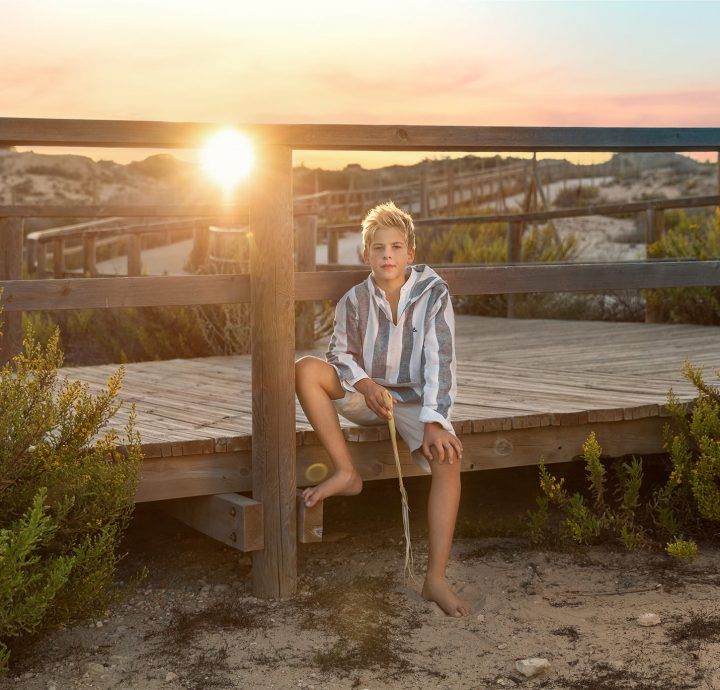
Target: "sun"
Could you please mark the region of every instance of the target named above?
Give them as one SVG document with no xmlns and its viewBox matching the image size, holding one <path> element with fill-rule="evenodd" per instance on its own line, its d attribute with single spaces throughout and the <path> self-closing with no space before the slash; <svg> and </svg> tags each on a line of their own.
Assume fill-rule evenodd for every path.
<svg viewBox="0 0 720 690">
<path fill-rule="evenodd" d="M 212 136 L 200 152 L 200 158 L 203 170 L 220 184 L 227 193 L 247 176 L 253 167 L 254 159 L 254 152 L 250 139 L 235 129 L 227 128 Z"/>
</svg>

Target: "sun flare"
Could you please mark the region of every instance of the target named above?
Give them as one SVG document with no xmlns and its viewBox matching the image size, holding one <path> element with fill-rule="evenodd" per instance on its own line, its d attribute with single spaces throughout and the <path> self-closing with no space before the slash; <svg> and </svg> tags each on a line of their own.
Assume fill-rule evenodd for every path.
<svg viewBox="0 0 720 690">
<path fill-rule="evenodd" d="M 249 138 L 236 130 L 228 128 L 219 132 L 211 137 L 200 153 L 200 157 L 203 170 L 223 187 L 225 191 L 229 191 L 248 175 L 254 164 L 254 153 L 252 144 Z"/>
</svg>

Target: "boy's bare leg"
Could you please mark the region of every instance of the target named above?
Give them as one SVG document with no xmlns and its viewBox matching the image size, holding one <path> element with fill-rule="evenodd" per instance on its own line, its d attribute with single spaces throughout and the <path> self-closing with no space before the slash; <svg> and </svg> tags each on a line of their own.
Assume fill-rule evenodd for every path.
<svg viewBox="0 0 720 690">
<path fill-rule="evenodd" d="M 444 575 L 451 550 L 459 503 L 461 486 L 460 477 L 460 464 L 456 458 L 451 465 L 447 460 L 441 465 L 435 459 L 430 462 L 432 473 L 432 481 L 428 503 L 429 549 L 427 572 L 421 595 L 426 599 L 434 601 L 450 616 L 459 617 L 469 615 L 469 610 L 452 590 Z"/>
<path fill-rule="evenodd" d="M 331 459 L 336 469 L 333 475 L 314 487 L 308 487 L 302 492 L 306 506 L 311 507 L 321 500 L 333 495 L 354 495 L 361 492 L 363 484 L 361 476 L 354 467 L 332 400 L 342 398 L 345 393 L 334 368 L 324 360 L 311 356 L 305 356 L 295 362 L 295 373 L 296 393 L 307 418 Z"/>
</svg>

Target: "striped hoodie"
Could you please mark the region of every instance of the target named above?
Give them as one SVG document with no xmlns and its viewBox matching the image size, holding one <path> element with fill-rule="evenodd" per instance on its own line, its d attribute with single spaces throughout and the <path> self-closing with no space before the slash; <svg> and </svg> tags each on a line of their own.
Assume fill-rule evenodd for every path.
<svg viewBox="0 0 720 690">
<path fill-rule="evenodd" d="M 438 422 L 448 431 L 455 433 L 450 420 L 457 388 L 454 340 L 454 312 L 447 283 L 427 264 L 416 264 L 406 267 L 406 281 L 400 291 L 397 325 L 393 324 L 391 307 L 385 292 L 372 279 L 372 275 L 345 293 L 336 306 L 333 332 L 325 358 L 336 370 L 344 388 L 351 392 L 357 391 L 353 384 L 364 378 L 369 378 L 388 389 L 396 400 L 403 402 L 422 402 L 420 420 L 424 422 Z"/>
</svg>

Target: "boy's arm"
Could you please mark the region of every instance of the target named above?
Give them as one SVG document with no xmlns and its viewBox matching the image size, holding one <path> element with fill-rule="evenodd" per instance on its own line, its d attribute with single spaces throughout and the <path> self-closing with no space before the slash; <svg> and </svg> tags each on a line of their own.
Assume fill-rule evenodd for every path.
<svg viewBox="0 0 720 690">
<path fill-rule="evenodd" d="M 446 288 L 431 309 L 426 327 L 423 348 L 425 363 L 423 374 L 422 407 L 419 419 L 427 424 L 436 422 L 451 433 L 455 433 L 450 420 L 450 415 L 457 388 L 454 337 L 455 326 L 453 309 L 449 291 Z"/>
<path fill-rule="evenodd" d="M 362 360 L 362 348 L 360 335 L 357 324 L 356 307 L 347 295 L 337 302 L 333 327 L 333 332 L 326 355 L 326 361 L 335 368 L 341 381 L 345 381 L 352 386 L 362 379 L 370 378 L 360 364 Z"/>
</svg>

